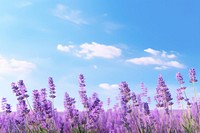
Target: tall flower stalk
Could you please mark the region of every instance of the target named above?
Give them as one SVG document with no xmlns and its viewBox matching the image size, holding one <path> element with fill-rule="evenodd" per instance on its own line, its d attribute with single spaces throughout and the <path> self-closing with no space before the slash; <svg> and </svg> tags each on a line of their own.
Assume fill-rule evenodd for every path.
<svg viewBox="0 0 200 133">
<path fill-rule="evenodd" d="M 88 98 L 86 92 L 85 88 L 86 84 L 85 83 L 85 79 L 83 74 L 80 74 L 79 77 L 79 93 L 81 100 L 82 103 L 85 109 L 88 110 L 90 105 L 89 104 Z"/>
<path fill-rule="evenodd" d="M 168 88 L 166 84 L 165 83 L 164 79 L 163 79 L 162 75 L 159 75 L 158 80 L 158 84 L 156 90 L 155 101 L 156 99 L 157 105 L 155 106 L 159 107 L 163 107 L 168 115 L 169 113 L 169 106 L 173 105 L 173 102 L 170 100 L 174 99 L 171 97 L 171 93 L 170 93 Z"/>
<path fill-rule="evenodd" d="M 50 95 L 48 96 L 52 99 L 53 109 L 54 107 L 54 98 L 56 97 L 55 93 L 56 93 L 55 89 L 56 91 L 55 87 L 57 87 L 55 85 L 52 77 L 49 77 L 48 80 L 49 87 Z"/>
<path fill-rule="evenodd" d="M 127 83 L 125 82 L 121 82 L 119 85 L 120 93 L 121 97 L 120 101 L 121 99 L 122 114 L 122 121 L 124 125 L 127 129 L 128 133 L 129 132 L 131 131 L 130 124 L 128 121 L 128 116 L 131 114 L 132 110 L 130 106 L 129 104 L 128 106 L 128 104 L 131 99 L 131 95 L 129 87 Z"/>
<path fill-rule="evenodd" d="M 195 98 L 195 102 L 197 102 L 196 89 L 195 83 L 199 80 L 196 79 L 196 72 L 194 68 L 191 68 L 189 71 L 190 84 L 191 82 L 193 85 Z"/>
<path fill-rule="evenodd" d="M 182 76 L 180 72 L 179 71 L 176 75 L 176 78 L 180 86 L 181 87 L 177 89 L 177 99 L 178 103 L 184 99 L 185 99 L 185 100 L 187 103 L 188 108 L 190 108 L 191 104 L 189 101 L 189 100 L 185 92 L 186 87 L 182 85 L 185 83 Z M 182 96 L 182 93 L 184 93 L 184 96 Z M 182 105 L 183 110 L 184 108 L 184 106 Z"/>
<path fill-rule="evenodd" d="M 147 96 L 147 89 L 142 82 L 141 86 L 142 92 L 137 95 L 131 91 L 127 83 L 122 81 L 119 85 L 120 92 L 119 97 L 121 105 L 120 107 L 117 102 L 114 107 L 111 107 L 107 110 L 103 109 L 103 102 L 95 91 L 90 98 L 87 96 L 85 86 L 85 79 L 83 75 L 79 75 L 79 94 L 84 108 L 84 112 L 75 108 L 76 99 L 69 96 L 68 92 L 65 93 L 64 100 L 64 104 L 65 112 L 58 112 L 53 106 L 53 101 L 55 97 L 55 86 L 53 82 L 53 78 L 49 78 L 50 97 L 47 97 L 47 93 L 45 87 L 40 90 L 35 89 L 32 94 L 33 100 L 32 108 L 28 102 L 28 95 L 26 87 L 22 79 L 19 82 L 10 84 L 18 102 L 16 111 L 12 112 L 10 103 L 9 105 L 6 98 L 2 98 L 1 108 L 3 112 L 0 113 L 0 133 L 76 133 L 74 132 L 83 133 L 147 133 L 168 133 L 172 132 L 181 133 L 181 132 L 196 133 L 200 132 L 200 114 L 198 110 L 199 106 L 199 100 L 197 103 L 197 99 L 195 83 L 197 82 L 195 69 L 190 69 L 189 73 L 190 81 L 193 84 L 195 96 L 194 100 L 190 102 L 188 97 L 186 96 L 183 78 L 180 73 L 176 73 L 176 78 L 180 86 L 177 90 L 177 100 L 180 102 L 184 100 L 187 102 L 189 112 L 182 110 L 174 111 L 169 112 L 169 108 L 173 105 L 171 94 L 161 74 L 159 75 L 155 98 L 157 107 L 155 110 L 150 110 L 150 97 Z M 31 107 L 33 111 L 30 111 Z M 161 107 L 161 110 L 157 109 Z"/>
<path fill-rule="evenodd" d="M 78 115 L 79 117 L 79 113 L 77 109 L 75 109 L 75 102 L 76 102 L 74 98 L 69 97 L 69 95 L 66 91 L 65 96 L 64 102 L 65 112 L 65 118 L 68 122 L 69 121 L 71 129 L 70 129 L 71 131 L 79 126 L 78 117 L 79 119 Z"/>
</svg>

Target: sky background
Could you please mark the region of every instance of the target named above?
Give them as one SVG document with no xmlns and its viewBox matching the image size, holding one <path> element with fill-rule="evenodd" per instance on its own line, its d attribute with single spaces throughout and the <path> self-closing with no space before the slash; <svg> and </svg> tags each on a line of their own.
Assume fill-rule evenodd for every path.
<svg viewBox="0 0 200 133">
<path fill-rule="evenodd" d="M 48 88 L 48 77 L 53 76 L 56 87 L 56 94 L 55 105 L 58 110 L 64 110 L 63 104 L 64 94 L 67 91 L 71 97 L 75 97 L 77 101 L 76 105 L 80 110 L 82 107 L 78 92 L 79 87 L 78 82 L 78 75 L 81 73 L 85 74 L 87 95 L 91 96 L 93 92 L 97 92 L 100 98 L 104 103 L 104 107 L 107 108 L 107 98 L 111 97 L 111 108 L 117 101 L 115 97 L 119 94 L 118 84 L 122 81 L 127 81 L 131 90 L 137 94 L 141 92 L 139 83 L 143 82 L 148 89 L 148 94 L 152 100 L 151 108 L 155 108 L 155 103 L 153 99 L 156 90 L 158 74 L 162 74 L 167 84 L 174 99 L 173 102 L 176 103 L 176 90 L 179 86 L 177 83 L 175 76 L 177 72 L 181 72 L 185 80 L 187 88 L 186 92 L 189 97 L 194 96 L 192 86 L 189 82 L 188 73 L 189 68 L 195 67 L 198 80 L 200 71 L 199 64 L 200 34 L 200 0 L 195 0 L 191 1 L 185 0 L 169 0 L 165 1 L 159 0 L 128 0 L 124 1 L 120 0 L 111 0 L 107 1 L 97 0 L 60 0 L 54 1 L 42 0 L 9 0 L 5 1 L 1 0 L 0 5 L 0 98 L 7 97 L 8 103 L 12 103 L 12 109 L 16 111 L 15 106 L 17 102 L 16 98 L 10 86 L 11 82 L 16 82 L 22 78 L 27 87 L 30 101 L 32 100 L 31 92 L 35 89 Z M 199 83 L 197 83 L 197 90 L 199 91 Z M 178 106 L 174 104 L 174 109 Z"/>
</svg>

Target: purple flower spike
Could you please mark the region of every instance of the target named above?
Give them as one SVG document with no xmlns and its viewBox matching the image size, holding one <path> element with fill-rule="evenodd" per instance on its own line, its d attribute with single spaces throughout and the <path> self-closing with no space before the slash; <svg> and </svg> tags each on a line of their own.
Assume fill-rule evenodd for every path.
<svg viewBox="0 0 200 133">
<path fill-rule="evenodd" d="M 171 93 L 170 93 L 168 88 L 166 84 L 165 83 L 164 79 L 163 79 L 162 75 L 159 75 L 158 80 L 158 84 L 156 89 L 156 93 L 155 97 L 154 97 L 157 103 L 157 105 L 155 106 L 160 107 L 165 107 L 163 108 L 168 109 L 168 106 L 173 105 L 173 102 L 170 101 L 174 98 L 171 97 Z M 166 111 L 167 113 L 167 110 Z"/>
<path fill-rule="evenodd" d="M 11 105 L 10 104 L 6 104 L 6 108 L 5 106 L 6 110 L 6 113 L 11 113 L 12 112 L 11 109 Z"/>
<path fill-rule="evenodd" d="M 23 98 L 28 98 L 30 96 L 27 94 L 27 90 L 25 85 L 23 81 L 24 80 L 19 80 L 18 82 L 18 86 L 22 95 Z"/>
<path fill-rule="evenodd" d="M 7 110 L 6 109 L 7 99 L 6 98 L 2 98 L 1 104 L 2 110 L 3 111 Z"/>
<path fill-rule="evenodd" d="M 176 75 L 176 78 L 178 82 L 180 85 L 183 84 L 184 84 L 183 78 L 180 72 L 179 71 Z"/>
<path fill-rule="evenodd" d="M 55 95 L 56 92 L 55 89 L 56 86 L 54 85 L 53 78 L 51 77 L 49 77 L 48 82 L 49 84 L 50 94 L 49 98 L 50 96 L 53 100 L 56 96 Z"/>
<path fill-rule="evenodd" d="M 144 105 L 144 111 L 145 115 L 149 115 L 150 113 L 150 112 L 149 108 L 148 103 L 145 102 Z"/>
<path fill-rule="evenodd" d="M 71 98 L 67 92 L 65 94 L 64 104 L 65 110 L 65 116 L 67 121 L 68 119 L 72 127 L 77 127 L 78 123 L 78 115 L 79 117 L 78 111 L 79 110 L 75 109 L 75 98 Z"/>
<path fill-rule="evenodd" d="M 134 106 L 139 106 L 139 103 L 138 103 L 136 94 L 133 92 L 131 94 L 131 98 Z"/>
<path fill-rule="evenodd" d="M 82 89 L 86 86 L 85 83 L 85 79 L 83 74 L 80 74 L 79 77 L 79 85 L 81 89 L 82 87 Z"/>
<path fill-rule="evenodd" d="M 122 116 L 121 121 L 123 124 L 127 129 L 127 130 L 131 130 L 130 129 L 129 123 L 130 124 L 127 119 L 128 116 L 127 115 L 132 112 L 132 108 L 131 110 L 130 106 L 128 106 L 128 103 L 133 96 L 131 98 L 130 90 L 127 83 L 125 82 L 121 82 L 119 85 L 120 92 L 121 96 L 121 100 L 122 114 L 121 114 Z"/>
<path fill-rule="evenodd" d="M 189 71 L 189 73 L 190 83 L 194 83 L 198 81 L 196 78 L 196 72 L 194 68 L 191 68 Z"/>
<path fill-rule="evenodd" d="M 40 95 L 38 90 L 33 90 L 33 108 L 35 112 L 37 112 L 41 111 L 41 106 Z"/>
<path fill-rule="evenodd" d="M 176 99 L 177 97 L 177 102 L 180 103 L 180 101 L 184 99 L 183 95 L 182 97 L 182 91 L 180 87 L 178 90 L 177 88 L 177 95 Z"/>
<path fill-rule="evenodd" d="M 120 92 L 122 96 L 122 98 L 127 104 L 128 102 L 131 98 L 130 94 L 130 90 L 127 83 L 125 82 L 121 82 L 119 85 Z"/>
<path fill-rule="evenodd" d="M 89 107 L 89 103 L 85 88 L 86 84 L 85 86 L 85 81 L 84 76 L 85 75 L 81 74 L 79 76 L 79 84 L 80 90 L 79 88 L 79 93 L 82 103 L 84 107 L 84 108 L 88 109 Z"/>
</svg>

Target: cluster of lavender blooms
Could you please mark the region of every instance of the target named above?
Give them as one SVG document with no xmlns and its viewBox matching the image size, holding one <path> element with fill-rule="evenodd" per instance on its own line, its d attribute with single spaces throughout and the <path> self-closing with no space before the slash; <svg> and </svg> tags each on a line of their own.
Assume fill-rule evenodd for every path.
<svg viewBox="0 0 200 133">
<path fill-rule="evenodd" d="M 99 99 L 98 94 L 94 92 L 92 96 L 88 96 L 85 82 L 85 78 L 83 74 L 79 74 L 79 94 L 84 110 L 77 110 L 75 104 L 77 102 L 75 98 L 73 98 L 66 92 L 64 96 L 64 104 L 65 112 L 58 112 L 54 104 L 54 98 L 56 98 L 56 87 L 52 77 L 49 77 L 48 81 L 49 95 L 46 88 L 43 88 L 39 90 L 33 90 L 32 97 L 32 106 L 30 105 L 28 92 L 23 80 L 20 80 L 16 83 L 11 83 L 11 87 L 15 95 L 18 102 L 17 107 L 17 111 L 12 112 L 11 107 L 6 98 L 2 98 L 1 103 L 2 111 L 0 117 L 0 133 L 123 133 L 178 133 L 187 132 L 189 133 L 200 132 L 200 111 L 199 113 L 200 102 L 196 96 L 196 88 L 195 83 L 197 82 L 195 69 L 191 68 L 189 71 L 189 82 L 193 84 L 195 100 L 190 100 L 186 94 L 186 88 L 184 84 L 183 76 L 179 72 L 175 75 L 179 85 L 177 92 L 177 103 L 182 104 L 182 108 L 179 110 L 173 110 L 172 107 L 174 103 L 173 99 L 162 75 L 159 75 L 155 94 L 154 98 L 156 102 L 156 108 L 150 110 L 149 105 L 151 103 L 151 99 L 148 95 L 148 88 L 145 87 L 144 83 L 141 83 L 141 93 L 137 94 L 131 90 L 127 82 L 121 82 L 119 85 L 119 96 L 120 104 L 117 102 L 113 108 L 110 107 L 111 98 L 108 98 L 108 110 L 103 109 L 103 102 Z"/>
<path fill-rule="evenodd" d="M 177 101 L 179 105 L 181 101 L 184 100 L 187 102 L 187 107 L 190 107 L 191 105 L 190 101 L 189 100 L 186 95 L 185 91 L 186 87 L 182 85 L 184 84 L 184 82 L 183 78 L 180 72 L 179 71 L 176 75 L 176 78 L 180 86 L 181 87 L 177 89 Z M 190 75 L 190 80 L 191 82 L 191 78 L 195 78 L 196 82 L 197 82 L 195 75 L 194 77 L 191 77 Z"/>
<path fill-rule="evenodd" d="M 157 103 L 156 105 L 158 108 L 163 107 L 168 115 L 169 113 L 169 106 L 172 106 L 173 104 L 172 100 L 174 99 L 171 97 L 171 93 L 170 93 L 168 88 L 163 79 L 162 75 L 159 75 L 158 80 L 158 86 L 157 84 L 155 99 Z"/>
</svg>

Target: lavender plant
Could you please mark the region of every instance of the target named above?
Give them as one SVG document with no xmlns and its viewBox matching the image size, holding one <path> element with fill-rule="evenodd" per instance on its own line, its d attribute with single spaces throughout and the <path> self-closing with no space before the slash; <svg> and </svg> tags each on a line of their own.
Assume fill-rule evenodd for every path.
<svg viewBox="0 0 200 133">
<path fill-rule="evenodd" d="M 29 101 L 29 96 L 28 91 L 22 79 L 16 83 L 12 83 L 11 86 L 12 90 L 16 97 L 17 102 L 17 110 L 13 112 L 11 106 L 6 98 L 2 98 L 1 105 L 2 111 L 0 115 L 0 133 L 123 133 L 185 133 L 196 133 L 200 132 L 200 112 L 199 114 L 200 101 L 197 96 L 197 90 L 196 85 L 197 81 L 195 68 L 191 68 L 189 71 L 189 82 L 193 84 L 194 90 L 194 100 L 190 101 L 186 94 L 186 88 L 184 85 L 184 81 L 181 73 L 177 73 L 176 76 L 179 86 L 176 92 L 177 94 L 177 102 L 182 104 L 182 108 L 178 110 L 172 109 L 173 103 L 173 99 L 162 75 L 159 74 L 155 97 L 156 105 L 156 109 L 150 109 L 152 103 L 151 98 L 148 94 L 148 89 L 141 82 L 141 92 L 137 94 L 130 89 L 127 82 L 121 82 L 119 85 L 119 103 L 117 102 L 112 108 L 111 106 L 109 97 L 107 104 L 108 108 L 107 110 L 103 108 L 103 103 L 95 91 L 92 96 L 88 96 L 87 93 L 84 74 L 79 74 L 79 92 L 80 100 L 83 106 L 84 110 L 77 110 L 75 104 L 77 101 L 73 98 L 69 96 L 68 92 L 65 93 L 64 98 L 64 104 L 65 112 L 58 112 L 53 102 L 56 97 L 56 91 L 54 82 L 52 77 L 49 77 L 48 82 L 50 93 L 48 98 L 47 91 L 45 88 L 33 90 L 32 97 L 32 107 Z M 185 103 L 188 106 L 186 111 L 184 107 Z"/>
</svg>

